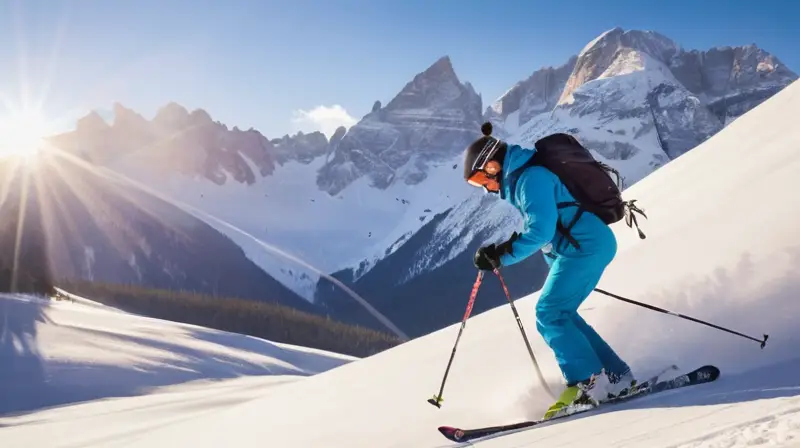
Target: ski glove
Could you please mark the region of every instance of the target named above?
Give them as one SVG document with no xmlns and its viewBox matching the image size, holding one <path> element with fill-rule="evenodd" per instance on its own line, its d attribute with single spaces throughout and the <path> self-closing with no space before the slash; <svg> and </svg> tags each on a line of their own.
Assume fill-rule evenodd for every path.
<svg viewBox="0 0 800 448">
<path fill-rule="evenodd" d="M 499 256 L 497 252 L 497 248 L 495 244 L 491 244 L 489 245 L 478 249 L 474 256 L 474 265 L 480 270 L 484 270 L 488 271 L 493 270 L 495 266 L 498 267 L 500 266 Z"/>
<path fill-rule="evenodd" d="M 480 270 L 493 270 L 496 266 L 498 269 L 501 265 L 500 259 L 503 254 L 513 254 L 512 243 L 519 238 L 519 234 L 515 231 L 508 240 L 498 245 L 492 244 L 479 248 L 476 252 L 474 258 L 474 265 Z"/>
</svg>

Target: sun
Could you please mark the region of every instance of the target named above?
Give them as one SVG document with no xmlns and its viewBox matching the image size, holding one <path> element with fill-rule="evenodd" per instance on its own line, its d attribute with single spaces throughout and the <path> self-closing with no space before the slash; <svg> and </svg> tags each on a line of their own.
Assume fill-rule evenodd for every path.
<svg viewBox="0 0 800 448">
<path fill-rule="evenodd" d="M 34 111 L 15 111 L 13 114 L 0 118 L 0 158 L 15 157 L 19 157 L 29 159 L 35 158 L 44 144 L 44 138 L 46 134 L 46 124 L 42 116 L 38 113 Z"/>
</svg>

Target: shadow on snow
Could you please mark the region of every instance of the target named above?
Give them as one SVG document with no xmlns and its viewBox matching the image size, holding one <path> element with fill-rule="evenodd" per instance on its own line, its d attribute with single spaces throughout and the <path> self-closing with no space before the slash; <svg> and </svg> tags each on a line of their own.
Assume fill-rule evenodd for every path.
<svg viewBox="0 0 800 448">
<path fill-rule="evenodd" d="M 65 326 L 71 333 L 70 338 L 77 336 L 79 342 L 89 353 L 111 351 L 129 361 L 122 365 L 108 364 L 106 360 L 98 362 L 43 359 L 37 347 L 37 323 L 49 323 L 46 313 L 49 304 L 47 300 L 36 300 L 29 297 L 0 299 L 1 318 L 0 339 L 0 415 L 35 411 L 43 408 L 111 397 L 135 396 L 150 392 L 153 388 L 183 383 L 195 380 L 217 380 L 260 375 L 284 375 L 307 376 L 345 364 L 348 360 L 329 357 L 319 353 L 302 351 L 243 335 L 222 333 L 201 328 L 188 328 L 188 339 L 205 342 L 202 349 L 170 342 L 155 330 L 151 335 L 139 329 L 137 335 L 121 334 L 110 331 Z M 226 348 L 245 351 L 258 356 L 251 360 L 226 353 Z M 141 355 L 143 349 L 157 354 Z M 217 352 L 208 348 L 221 348 Z"/>
</svg>

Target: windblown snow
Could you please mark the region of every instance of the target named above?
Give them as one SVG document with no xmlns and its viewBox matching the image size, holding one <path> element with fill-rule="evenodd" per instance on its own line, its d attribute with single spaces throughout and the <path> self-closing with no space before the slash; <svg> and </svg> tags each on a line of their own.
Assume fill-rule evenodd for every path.
<svg viewBox="0 0 800 448">
<path fill-rule="evenodd" d="M 800 166 L 800 129 L 794 124 L 800 112 L 800 85 L 797 81 L 696 148 L 624 192 L 646 209 L 649 219 L 642 224 L 648 239 L 642 240 L 622 222 L 614 225 L 620 251 L 598 287 L 618 294 L 721 325 L 760 339 L 765 332 L 771 336 L 764 350 L 754 341 L 595 294 L 583 305 L 583 314 L 643 378 L 674 363 L 683 371 L 707 364 L 718 365 L 723 373 L 715 383 L 663 393 L 501 437 L 475 442 L 480 447 L 710 447 L 791 446 L 800 443 L 800 277 L 800 246 L 797 240 L 800 204 L 793 195 Z M 502 306 L 470 318 L 445 385 L 443 408 L 437 409 L 425 401 L 437 392 L 458 330 L 457 324 L 368 358 L 349 362 L 318 353 L 328 370 L 295 350 L 290 362 L 269 343 L 72 304 L 41 305 L 10 296 L 3 300 L 6 310 L 24 307 L 27 314 L 7 314 L 6 324 L 26 355 L 16 354 L 5 330 L 4 360 L 0 372 L 8 372 L 9 359 L 55 366 L 45 378 L 63 387 L 41 386 L 39 399 L 74 389 L 85 394 L 137 380 L 160 382 L 164 376 L 219 379 L 202 387 L 186 385 L 129 398 L 100 400 L 0 418 L 0 445 L 7 447 L 189 446 L 194 447 L 453 447 L 436 430 L 437 425 L 483 426 L 539 417 L 552 401 L 538 382 L 509 306 Z M 552 354 L 535 331 L 535 293 L 515 302 L 549 386 L 558 390 L 561 381 Z M 296 380 L 283 383 L 266 373 L 263 364 Z M 296 372 L 325 371 L 297 381 Z M 498 288 L 498 283 L 489 278 L 481 288 Z M 10 379 L 32 384 L 30 375 Z"/>
</svg>

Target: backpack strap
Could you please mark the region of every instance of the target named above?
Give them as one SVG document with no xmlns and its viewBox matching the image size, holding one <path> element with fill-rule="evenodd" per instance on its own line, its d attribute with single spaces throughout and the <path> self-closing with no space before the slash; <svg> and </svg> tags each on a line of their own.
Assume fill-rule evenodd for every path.
<svg viewBox="0 0 800 448">
<path fill-rule="evenodd" d="M 559 219 L 557 223 L 557 229 L 567 240 L 571 244 L 577 249 L 580 250 L 580 245 L 576 239 L 570 233 L 571 230 L 586 210 L 579 202 L 575 201 L 569 202 L 562 202 L 558 204 L 558 208 L 560 209 L 571 206 L 577 207 L 578 209 L 572 220 L 568 226 L 563 226 Z M 621 189 L 621 175 L 616 169 L 600 161 L 593 161 L 603 169 L 616 175 L 617 180 L 617 184 Z"/>
<path fill-rule="evenodd" d="M 571 201 L 569 202 L 561 202 L 556 205 L 559 210 L 570 206 L 574 206 L 578 207 L 578 211 L 568 225 L 564 226 L 559 217 L 557 220 L 556 227 L 558 232 L 571 244 L 580 250 L 580 243 L 572 236 L 570 232 L 572 228 L 577 222 L 584 212 L 584 210 L 577 201 Z M 538 159 L 535 153 L 530 159 L 509 174 L 507 178 L 510 183 L 509 188 L 511 202 L 513 203 L 515 199 L 515 192 L 518 179 L 521 174 L 528 168 L 538 164 Z"/>
<path fill-rule="evenodd" d="M 583 214 L 585 210 L 578 202 L 571 201 L 573 202 L 562 202 L 557 204 L 558 210 L 572 206 L 579 208 L 570 223 L 566 226 L 562 224 L 560 219 L 557 220 L 557 230 L 565 237 L 568 242 L 573 245 L 576 249 L 580 250 L 580 244 L 571 234 L 571 230 Z"/>
</svg>

